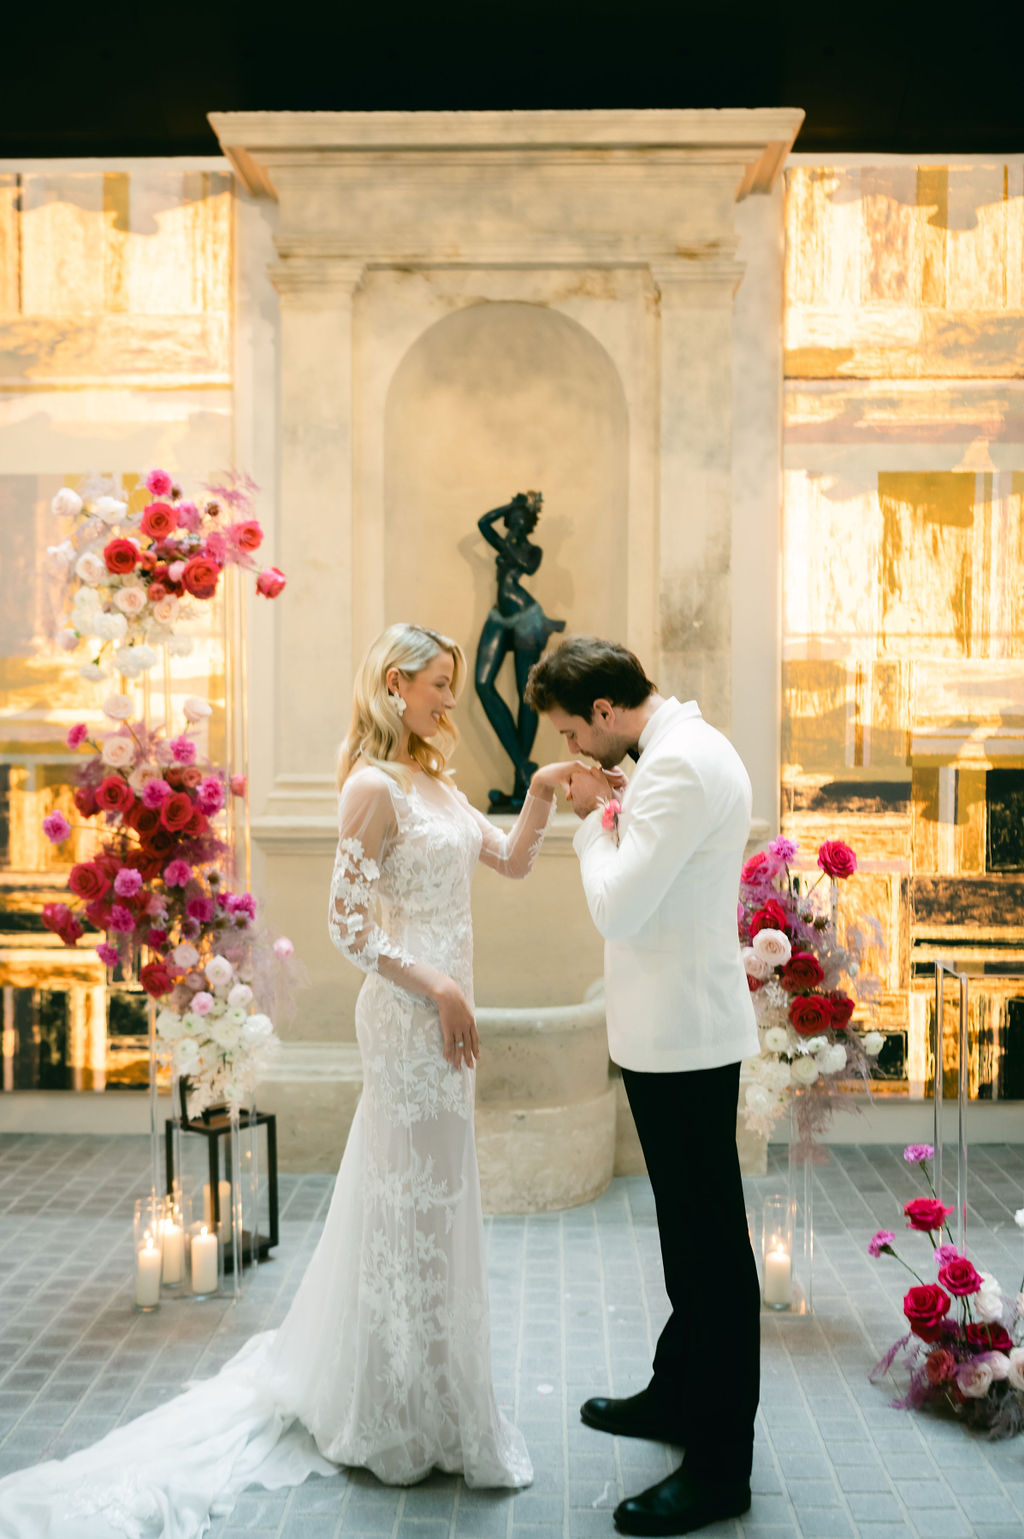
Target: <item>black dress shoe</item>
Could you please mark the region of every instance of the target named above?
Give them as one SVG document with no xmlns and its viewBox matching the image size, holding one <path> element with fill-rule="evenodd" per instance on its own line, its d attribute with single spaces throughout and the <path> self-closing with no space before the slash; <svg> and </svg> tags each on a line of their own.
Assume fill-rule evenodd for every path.
<svg viewBox="0 0 1024 1539">
<path fill-rule="evenodd" d="M 638 1495 L 619 1504 L 614 1513 L 615 1526 L 620 1533 L 642 1536 L 670 1536 L 686 1534 L 721 1520 L 739 1516 L 748 1511 L 752 1502 L 748 1480 L 711 1483 L 697 1482 L 681 1468 L 661 1482 Z"/>
<path fill-rule="evenodd" d="M 581 1420 L 589 1426 L 616 1435 L 642 1438 L 682 1445 L 686 1441 L 681 1426 L 656 1405 L 652 1401 L 649 1391 L 645 1390 L 631 1397 L 617 1399 L 601 1397 L 589 1398 L 580 1408 Z"/>
</svg>

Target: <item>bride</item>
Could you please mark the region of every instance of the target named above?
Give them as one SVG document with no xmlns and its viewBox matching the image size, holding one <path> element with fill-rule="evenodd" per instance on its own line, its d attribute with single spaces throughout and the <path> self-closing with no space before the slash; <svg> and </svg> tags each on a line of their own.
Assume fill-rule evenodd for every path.
<svg viewBox="0 0 1024 1539">
<path fill-rule="evenodd" d="M 340 755 L 339 841 L 331 887 L 329 926 L 333 943 L 367 974 L 355 1011 L 365 1081 L 320 1242 L 281 1327 L 253 1337 L 220 1373 L 63 1461 L 50 1461 L 0 1480 L 0 1536 L 7 1539 L 195 1539 L 252 1483 L 275 1489 L 345 1465 L 364 1466 L 386 1483 L 409 1485 L 436 1469 L 462 1474 L 468 1485 L 518 1487 L 531 1482 L 532 1466 L 522 1437 L 498 1410 L 492 1389 L 482 1220 L 473 1128 L 474 1067 L 480 1052 L 473 1007 L 470 880 L 478 860 L 510 878 L 526 876 L 542 843 L 558 784 L 566 787 L 572 764 L 555 764 L 536 771 L 517 823 L 505 835 L 455 789 L 445 765 L 456 736 L 449 717 L 466 668 L 457 643 L 427 628 L 397 623 L 373 643 L 356 678 L 352 726 Z"/>
</svg>

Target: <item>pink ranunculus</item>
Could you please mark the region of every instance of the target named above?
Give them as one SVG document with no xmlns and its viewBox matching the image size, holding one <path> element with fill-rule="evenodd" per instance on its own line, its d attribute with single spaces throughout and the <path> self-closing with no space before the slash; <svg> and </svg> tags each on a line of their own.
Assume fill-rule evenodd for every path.
<svg viewBox="0 0 1024 1539">
<path fill-rule="evenodd" d="M 191 1002 L 191 1008 L 196 1014 L 203 1016 L 209 1013 L 215 1002 L 213 995 L 205 990 L 201 990 L 193 995 Z"/>
<path fill-rule="evenodd" d="M 197 755 L 197 748 L 193 740 L 184 735 L 182 735 L 170 741 L 170 747 L 174 760 L 179 764 L 190 765 L 195 762 Z"/>
<path fill-rule="evenodd" d="M 123 905 L 115 903 L 112 908 L 110 927 L 119 933 L 130 934 L 134 932 L 136 920 L 132 911 Z"/>
<path fill-rule="evenodd" d="M 64 841 L 71 833 L 71 826 L 59 810 L 55 810 L 42 820 L 42 826 L 44 834 L 51 843 L 58 844 Z"/>
<path fill-rule="evenodd" d="M 247 778 L 244 774 L 231 774 L 229 784 L 232 795 L 236 797 L 245 797 L 247 788 Z"/>
<path fill-rule="evenodd" d="M 200 923 L 207 923 L 215 916 L 216 906 L 213 900 L 206 896 L 195 896 L 186 902 L 186 913 L 189 918 L 196 920 Z"/>
<path fill-rule="evenodd" d="M 164 869 L 164 882 L 169 887 L 175 886 L 184 887 L 188 883 L 192 875 L 191 867 L 185 859 L 177 858 L 169 863 Z"/>
<path fill-rule="evenodd" d="M 958 1256 L 939 1268 L 937 1281 L 950 1293 L 959 1297 L 964 1297 L 978 1292 L 982 1285 L 983 1280 L 971 1262 L 964 1257 Z"/>
<path fill-rule="evenodd" d="M 68 748 L 73 750 L 78 748 L 87 739 L 88 733 L 88 727 L 83 723 L 77 723 L 69 729 L 66 738 L 66 744 Z"/>
<path fill-rule="evenodd" d="M 941 1203 L 937 1198 L 915 1198 L 904 1206 L 904 1213 L 908 1220 L 907 1227 L 926 1233 L 941 1230 L 947 1217 L 953 1213 L 954 1209 Z"/>
<path fill-rule="evenodd" d="M 281 936 L 274 942 L 273 949 L 276 956 L 281 960 L 285 960 L 292 956 L 295 948 L 289 938 L 285 936 Z"/>
<path fill-rule="evenodd" d="M 154 468 L 147 475 L 145 485 L 150 494 L 155 497 L 165 497 L 171 494 L 173 487 L 172 478 L 163 470 L 159 468 Z"/>
<path fill-rule="evenodd" d="M 277 597 L 283 590 L 286 585 L 285 575 L 277 567 L 269 567 L 262 570 L 257 578 L 256 589 L 258 594 L 271 598 Z"/>
<path fill-rule="evenodd" d="M 172 789 L 166 781 L 159 777 L 154 777 L 144 783 L 141 794 L 143 803 L 148 809 L 159 809 L 163 803 L 172 793 Z"/>
<path fill-rule="evenodd" d="M 892 1245 L 895 1238 L 894 1232 L 883 1230 L 879 1230 L 868 1243 L 868 1254 L 876 1259 L 882 1254 L 893 1254 Z"/>
<path fill-rule="evenodd" d="M 856 855 L 850 846 L 840 840 L 830 840 L 823 843 L 819 848 L 817 864 L 822 871 L 829 876 L 838 880 L 850 877 L 857 869 Z"/>
<path fill-rule="evenodd" d="M 116 948 L 104 942 L 97 945 L 96 952 L 102 961 L 109 967 L 113 967 L 119 964 L 120 960 L 120 955 Z"/>
<path fill-rule="evenodd" d="M 114 881 L 114 891 L 119 897 L 126 898 L 134 897 L 139 892 L 143 885 L 142 877 L 138 871 L 129 867 L 125 867 L 118 872 Z"/>
</svg>

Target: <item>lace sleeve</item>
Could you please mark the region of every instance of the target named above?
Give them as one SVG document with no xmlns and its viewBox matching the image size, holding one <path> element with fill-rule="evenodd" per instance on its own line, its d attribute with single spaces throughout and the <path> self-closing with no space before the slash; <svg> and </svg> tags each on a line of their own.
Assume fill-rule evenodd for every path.
<svg viewBox="0 0 1024 1539">
<path fill-rule="evenodd" d="M 520 879 L 528 875 L 541 848 L 549 822 L 555 807 L 555 797 L 548 799 L 528 794 L 515 824 L 506 834 L 486 817 L 479 809 L 473 808 L 460 791 L 459 796 L 479 826 L 482 836 L 480 861 L 503 876 Z"/>
<path fill-rule="evenodd" d="M 443 974 L 408 953 L 390 937 L 380 921 L 378 894 L 381 864 L 400 833 L 387 777 L 369 769 L 353 774 L 345 784 L 339 802 L 339 839 L 331 883 L 328 924 L 331 941 L 352 963 L 367 973 L 375 972 L 404 989 L 430 997 Z"/>
</svg>

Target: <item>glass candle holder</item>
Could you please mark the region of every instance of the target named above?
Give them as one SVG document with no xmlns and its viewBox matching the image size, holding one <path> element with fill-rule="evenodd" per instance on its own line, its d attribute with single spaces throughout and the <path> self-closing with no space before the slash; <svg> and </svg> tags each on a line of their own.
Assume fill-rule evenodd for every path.
<svg viewBox="0 0 1024 1539">
<path fill-rule="evenodd" d="M 160 1222 L 161 1226 L 163 1259 L 162 1266 L 162 1286 L 176 1291 L 186 1283 L 188 1271 L 189 1202 L 176 1186 L 174 1194 L 165 1198 Z"/>
<path fill-rule="evenodd" d="M 216 1232 L 203 1222 L 193 1222 L 189 1229 L 188 1252 L 189 1277 L 192 1295 L 198 1299 L 212 1297 L 220 1291 L 223 1266 L 223 1251 Z"/>
<path fill-rule="evenodd" d="M 134 1206 L 133 1239 L 135 1293 L 135 1310 L 148 1313 L 159 1306 L 163 1261 L 161 1221 L 162 1202 L 154 1195 L 136 1199 Z"/>
<path fill-rule="evenodd" d="M 762 1293 L 765 1306 L 779 1310 L 788 1310 L 792 1306 L 794 1205 L 788 1196 L 775 1195 L 766 1198 L 763 1206 L 762 1223 Z"/>
</svg>

